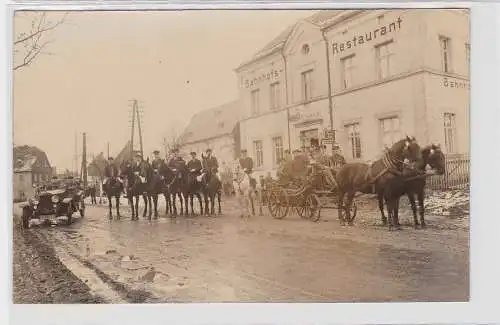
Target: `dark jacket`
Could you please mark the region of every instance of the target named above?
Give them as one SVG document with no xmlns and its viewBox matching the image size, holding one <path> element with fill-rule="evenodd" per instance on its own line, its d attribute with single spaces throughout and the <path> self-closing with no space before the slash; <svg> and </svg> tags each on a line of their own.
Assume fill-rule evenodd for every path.
<svg viewBox="0 0 500 325">
<path fill-rule="evenodd" d="M 182 157 L 178 157 L 175 159 L 176 158 L 172 158 L 169 162 L 168 168 L 175 169 L 179 171 L 185 171 L 186 167 L 186 164 L 183 158 Z"/>
<path fill-rule="evenodd" d="M 240 158 L 239 161 L 240 166 L 244 171 L 246 168 L 247 172 L 248 173 L 252 173 L 253 169 L 253 162 L 252 158 L 248 157 L 244 158 Z"/>
<path fill-rule="evenodd" d="M 106 177 L 110 178 L 111 177 L 117 177 L 118 175 L 118 168 L 113 163 L 109 163 L 111 164 L 106 165 L 104 172 L 105 176 Z"/>
<path fill-rule="evenodd" d="M 201 173 L 202 168 L 202 164 L 200 160 L 196 158 L 191 160 L 187 163 L 187 167 L 189 171 L 196 175 L 200 175 Z"/>
<path fill-rule="evenodd" d="M 152 168 L 155 169 L 160 170 L 164 163 L 164 161 L 163 160 L 158 158 L 158 159 L 153 160 L 151 164 Z"/>
<path fill-rule="evenodd" d="M 218 172 L 218 162 L 216 158 L 212 156 L 210 157 L 208 157 L 204 158 L 203 163 L 203 169 L 216 173 Z"/>
</svg>

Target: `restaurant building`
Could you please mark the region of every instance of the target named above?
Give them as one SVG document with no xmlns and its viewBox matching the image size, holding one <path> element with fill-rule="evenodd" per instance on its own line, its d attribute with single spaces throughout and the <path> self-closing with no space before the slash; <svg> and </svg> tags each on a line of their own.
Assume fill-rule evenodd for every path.
<svg viewBox="0 0 500 325">
<path fill-rule="evenodd" d="M 380 154 L 384 146 L 389 146 L 406 134 L 415 136 L 420 144 L 439 143 L 446 153 L 469 153 L 469 63 L 470 59 L 469 14 L 467 10 L 453 9 L 411 9 L 385 10 L 339 10 L 321 11 L 289 27 L 237 69 L 243 115 L 240 124 L 241 144 L 253 157 L 257 172 L 267 172 L 275 168 L 285 149 L 293 149 L 307 146 L 311 137 L 323 139 L 327 130 L 334 129 L 334 140 L 348 161 L 372 160 Z"/>
</svg>

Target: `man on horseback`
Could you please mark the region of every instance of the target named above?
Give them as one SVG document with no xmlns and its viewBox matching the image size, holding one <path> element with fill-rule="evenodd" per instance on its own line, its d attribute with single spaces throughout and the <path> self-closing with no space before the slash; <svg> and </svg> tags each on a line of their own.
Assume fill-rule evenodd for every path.
<svg viewBox="0 0 500 325">
<path fill-rule="evenodd" d="M 239 160 L 239 164 L 241 168 L 245 173 L 250 174 L 252 173 L 253 169 L 253 162 L 252 158 L 247 156 L 247 151 L 248 150 L 244 149 L 242 150 L 241 151 L 241 157 Z"/>
<path fill-rule="evenodd" d="M 252 158 L 247 156 L 247 151 L 248 150 L 245 149 L 241 150 L 241 157 L 239 160 L 239 164 L 241 169 L 248 175 L 252 188 L 256 189 L 256 185 L 257 183 L 256 181 L 251 175 L 253 171 L 253 162 Z"/>
<path fill-rule="evenodd" d="M 153 151 L 153 161 L 152 159 L 151 165 L 154 170 L 160 170 L 160 169 L 164 162 L 161 158 L 160 156 L 160 152 L 158 150 L 154 150 L 156 151 Z"/>
<path fill-rule="evenodd" d="M 120 178 L 118 178 L 118 176 L 119 172 L 117 167 L 114 163 L 114 161 L 113 157 L 109 157 L 107 165 L 105 166 L 104 175 L 105 173 L 105 178 L 103 182 L 103 186 L 108 184 L 110 179 L 113 180 L 115 179 L 121 183 L 122 182 Z"/>
<path fill-rule="evenodd" d="M 312 166 L 313 173 L 314 175 L 317 170 L 326 182 L 326 186 L 330 189 L 336 188 L 337 183 L 334 177 L 330 168 L 330 160 L 326 154 L 321 150 L 318 139 L 312 138 L 311 141 L 311 148 L 310 157 L 309 161 Z"/>
<path fill-rule="evenodd" d="M 203 174 L 204 181 L 208 181 L 204 178 L 206 178 L 207 173 L 210 173 L 212 175 L 216 175 L 218 171 L 218 167 L 219 168 L 217 159 L 213 156 L 212 155 L 212 149 L 208 148 L 206 151 L 207 156 L 203 157 L 203 169 L 205 172 L 204 176 Z"/>
<path fill-rule="evenodd" d="M 203 169 L 201 161 L 196 157 L 197 153 L 193 151 L 193 152 L 189 153 L 191 154 L 191 160 L 187 163 L 187 167 L 190 173 L 196 176 L 197 176 L 201 175 L 202 167 Z"/>
<path fill-rule="evenodd" d="M 168 167 L 171 169 L 175 169 L 178 171 L 183 171 L 186 166 L 186 164 L 184 160 L 181 156 L 178 155 L 179 151 L 179 149 L 175 148 L 176 149 L 172 149 L 171 154 L 172 152 L 172 157 L 169 161 L 168 163 Z"/>
</svg>

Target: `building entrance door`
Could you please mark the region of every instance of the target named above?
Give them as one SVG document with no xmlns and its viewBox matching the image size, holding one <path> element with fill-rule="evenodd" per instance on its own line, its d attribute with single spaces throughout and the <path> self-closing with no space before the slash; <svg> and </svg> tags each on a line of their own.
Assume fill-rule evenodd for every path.
<svg viewBox="0 0 500 325">
<path fill-rule="evenodd" d="M 312 129 L 301 131 L 299 136 L 301 145 L 303 152 L 307 147 L 307 150 L 310 146 L 310 140 L 313 138 L 319 139 L 319 131 L 316 127 L 315 129 Z"/>
</svg>

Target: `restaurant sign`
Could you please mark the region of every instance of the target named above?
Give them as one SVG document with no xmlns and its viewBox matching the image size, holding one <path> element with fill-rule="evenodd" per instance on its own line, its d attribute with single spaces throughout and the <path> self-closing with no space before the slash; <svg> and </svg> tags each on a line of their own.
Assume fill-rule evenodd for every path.
<svg viewBox="0 0 500 325">
<path fill-rule="evenodd" d="M 313 111 L 301 109 L 296 109 L 292 111 L 291 110 L 289 117 L 289 121 L 292 123 L 299 123 L 317 120 L 322 118 L 321 112 L 319 111 Z"/>
</svg>

